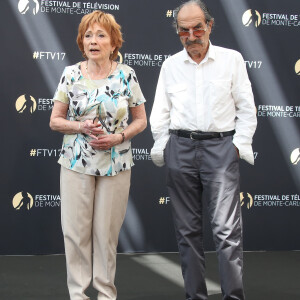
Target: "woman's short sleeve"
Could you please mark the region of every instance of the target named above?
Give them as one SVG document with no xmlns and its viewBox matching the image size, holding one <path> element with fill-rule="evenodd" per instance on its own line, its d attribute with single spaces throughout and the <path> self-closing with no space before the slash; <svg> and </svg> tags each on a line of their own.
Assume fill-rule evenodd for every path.
<svg viewBox="0 0 300 300">
<path fill-rule="evenodd" d="M 134 70 L 132 69 L 131 68 L 128 79 L 129 84 L 131 93 L 130 92 L 130 96 L 128 100 L 129 102 L 129 107 L 134 107 L 138 106 L 142 104 L 146 101 L 141 90 L 137 77 Z"/>
<path fill-rule="evenodd" d="M 62 102 L 66 104 L 69 104 L 68 92 L 67 87 L 67 68 L 65 68 L 61 77 L 57 88 L 53 98 L 53 101 L 58 101 Z"/>
</svg>

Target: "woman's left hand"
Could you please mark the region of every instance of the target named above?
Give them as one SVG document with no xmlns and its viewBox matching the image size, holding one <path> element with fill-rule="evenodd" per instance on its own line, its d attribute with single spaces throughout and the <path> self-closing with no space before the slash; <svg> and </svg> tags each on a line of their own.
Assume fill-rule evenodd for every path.
<svg viewBox="0 0 300 300">
<path fill-rule="evenodd" d="M 90 145 L 95 149 L 100 150 L 107 150 L 111 148 L 116 145 L 120 144 L 121 143 L 123 139 L 121 134 L 106 134 L 104 135 L 100 135 L 96 138 L 90 141 L 89 144 Z"/>
</svg>

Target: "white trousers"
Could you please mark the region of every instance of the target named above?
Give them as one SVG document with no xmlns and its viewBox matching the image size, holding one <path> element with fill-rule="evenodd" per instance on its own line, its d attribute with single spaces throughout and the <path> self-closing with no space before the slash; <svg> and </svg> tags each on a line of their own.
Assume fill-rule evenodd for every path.
<svg viewBox="0 0 300 300">
<path fill-rule="evenodd" d="M 117 296 L 116 288 L 114 284 L 116 265 L 116 251 L 119 233 L 125 216 L 129 193 L 131 170 L 121 172 L 117 175 L 111 177 L 86 175 L 61 167 L 61 206 L 62 228 L 64 237 L 67 271 L 67 280 L 70 297 L 71 300 L 83 300 L 90 299 L 84 294 L 92 279 L 94 288 L 98 291 L 98 300 L 115 300 Z"/>
</svg>

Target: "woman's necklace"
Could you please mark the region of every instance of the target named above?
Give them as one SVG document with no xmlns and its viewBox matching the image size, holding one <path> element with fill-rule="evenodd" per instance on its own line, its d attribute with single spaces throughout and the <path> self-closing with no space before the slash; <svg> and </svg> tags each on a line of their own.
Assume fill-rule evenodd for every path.
<svg viewBox="0 0 300 300">
<path fill-rule="evenodd" d="M 113 65 L 112 61 L 111 60 L 111 65 L 110 69 L 108 73 L 103 79 L 104 79 L 108 78 L 111 74 L 112 73 Z M 86 67 L 85 67 L 87 75 L 88 75 L 89 80 L 91 80 L 90 73 L 89 75 L 88 68 L 88 62 L 86 62 Z"/>
</svg>

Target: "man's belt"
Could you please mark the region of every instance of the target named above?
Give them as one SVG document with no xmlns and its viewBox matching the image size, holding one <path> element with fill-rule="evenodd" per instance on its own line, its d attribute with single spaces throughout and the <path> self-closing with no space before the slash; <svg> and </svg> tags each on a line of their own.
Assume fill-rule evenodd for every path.
<svg viewBox="0 0 300 300">
<path fill-rule="evenodd" d="M 219 138 L 229 136 L 231 136 L 235 134 L 235 130 L 223 132 L 207 132 L 195 131 L 177 130 L 169 129 L 169 133 L 174 134 L 180 137 L 189 138 L 193 140 L 204 140 L 208 139 Z"/>
</svg>

